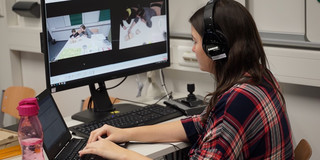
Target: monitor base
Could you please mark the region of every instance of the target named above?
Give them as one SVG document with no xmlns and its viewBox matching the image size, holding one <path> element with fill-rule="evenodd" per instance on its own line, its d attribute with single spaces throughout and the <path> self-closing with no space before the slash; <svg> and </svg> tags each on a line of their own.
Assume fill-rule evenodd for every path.
<svg viewBox="0 0 320 160">
<path fill-rule="evenodd" d="M 115 110 L 116 111 L 106 112 L 94 112 L 94 110 L 92 109 L 88 109 L 77 113 L 71 116 L 72 119 L 84 122 L 88 122 L 96 120 L 98 120 L 111 116 L 121 113 L 129 112 L 133 110 L 141 108 L 142 107 L 137 105 L 131 104 L 127 104 L 127 103 L 125 104 L 114 104 Z"/>
</svg>

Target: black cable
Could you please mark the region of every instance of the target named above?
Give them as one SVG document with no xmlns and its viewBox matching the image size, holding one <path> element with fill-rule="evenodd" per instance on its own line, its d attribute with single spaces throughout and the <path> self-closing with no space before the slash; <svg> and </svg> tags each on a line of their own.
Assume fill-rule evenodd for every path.
<svg viewBox="0 0 320 160">
<path fill-rule="evenodd" d="M 107 90 L 114 89 L 115 88 L 122 84 L 127 78 L 127 77 L 128 76 L 124 77 L 124 79 L 116 85 L 112 87 L 108 88 L 105 89 Z"/>
<path fill-rule="evenodd" d="M 156 104 L 162 100 L 163 99 L 167 97 L 167 96 L 171 96 L 172 94 L 172 92 L 168 93 L 167 95 L 165 95 L 159 99 L 159 100 L 154 103 L 155 104 Z"/>
<path fill-rule="evenodd" d="M 117 100 L 121 100 L 119 98 L 115 98 L 112 103 L 113 105 Z"/>
<path fill-rule="evenodd" d="M 145 105 L 151 105 L 146 103 L 145 103 L 131 100 L 119 98 L 116 99 L 129 102 L 134 103 Z"/>
<path fill-rule="evenodd" d="M 145 105 L 149 105 L 151 104 L 136 101 L 125 99 L 119 98 L 117 98 L 113 101 L 115 102 L 117 100 L 125 101 L 129 102 L 134 103 Z M 154 103 L 152 104 L 156 104 L 166 97 L 166 95 L 162 97 L 160 99 Z M 171 92 L 168 94 L 170 95 L 173 93 Z"/>
<path fill-rule="evenodd" d="M 164 74 L 162 69 L 160 69 L 160 75 L 161 85 L 163 88 L 165 92 L 168 99 L 173 99 L 173 98 L 172 94 L 170 94 L 168 93 L 165 81 Z"/>
<path fill-rule="evenodd" d="M 174 147 L 175 151 L 178 151 L 182 149 L 180 148 L 176 145 L 172 143 L 169 144 L 172 145 Z"/>
</svg>

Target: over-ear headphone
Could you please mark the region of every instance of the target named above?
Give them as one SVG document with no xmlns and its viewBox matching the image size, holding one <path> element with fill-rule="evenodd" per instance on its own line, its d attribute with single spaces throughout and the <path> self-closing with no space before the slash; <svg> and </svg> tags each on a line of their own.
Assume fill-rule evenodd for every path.
<svg viewBox="0 0 320 160">
<path fill-rule="evenodd" d="M 219 30 L 217 25 L 215 24 L 213 20 L 214 16 L 215 5 L 218 0 L 210 0 L 205 7 L 204 14 L 204 26 L 205 28 L 202 42 L 202 46 L 206 54 L 213 60 L 217 60 L 227 58 L 228 53 L 229 49 L 226 37 L 224 35 L 221 30 Z"/>
</svg>

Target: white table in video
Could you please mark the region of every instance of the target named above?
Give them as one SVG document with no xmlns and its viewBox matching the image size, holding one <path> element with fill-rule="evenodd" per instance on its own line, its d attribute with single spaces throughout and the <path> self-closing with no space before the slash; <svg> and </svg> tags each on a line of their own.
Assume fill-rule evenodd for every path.
<svg viewBox="0 0 320 160">
<path fill-rule="evenodd" d="M 103 34 L 92 34 L 90 39 L 89 37 L 83 36 L 75 38 L 69 38 L 69 39 L 65 45 L 61 50 L 57 56 L 55 60 L 58 60 L 72 57 L 84 55 L 93 53 L 105 51 L 113 49 L 111 44 L 106 38 Z"/>
<path fill-rule="evenodd" d="M 160 42 L 165 41 L 166 39 L 167 34 L 166 23 L 166 18 L 165 14 L 160 16 L 155 16 L 151 18 L 152 23 L 152 27 L 147 27 L 145 22 L 143 22 L 140 19 L 132 29 L 130 34 L 128 34 L 128 28 L 132 25 L 125 23 L 127 27 L 127 29 L 126 30 L 121 27 L 120 29 L 120 33 L 119 42 L 120 40 L 119 48 L 122 49 L 127 48 L 144 45 Z"/>
</svg>

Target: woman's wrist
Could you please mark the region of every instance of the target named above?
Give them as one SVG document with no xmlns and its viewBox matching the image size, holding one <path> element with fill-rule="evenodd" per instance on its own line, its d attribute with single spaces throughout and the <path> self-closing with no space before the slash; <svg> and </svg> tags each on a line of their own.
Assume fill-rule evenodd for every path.
<svg viewBox="0 0 320 160">
<path fill-rule="evenodd" d="M 125 142 L 133 141 L 134 140 L 133 135 L 133 130 L 132 132 L 133 128 L 126 128 L 124 130 L 123 128 L 124 135 L 123 133 L 124 138 L 123 136 L 124 143 Z"/>
<path fill-rule="evenodd" d="M 122 155 L 120 159 L 123 160 L 138 160 L 136 159 L 143 160 L 151 160 L 151 158 L 145 156 L 133 151 L 129 150 L 127 150 L 127 154 Z"/>
</svg>

